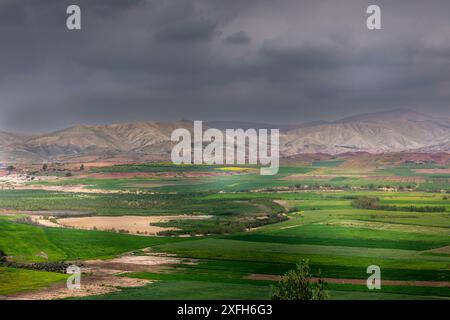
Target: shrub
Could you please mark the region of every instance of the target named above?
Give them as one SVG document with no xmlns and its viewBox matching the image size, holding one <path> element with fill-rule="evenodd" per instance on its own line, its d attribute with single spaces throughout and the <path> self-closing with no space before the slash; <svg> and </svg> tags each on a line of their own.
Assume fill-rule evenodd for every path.
<svg viewBox="0 0 450 320">
<path fill-rule="evenodd" d="M 6 261 L 6 255 L 1 249 L 0 252 L 0 262 Z"/>
<path fill-rule="evenodd" d="M 379 198 L 375 197 L 371 197 L 363 196 L 364 197 L 359 197 L 356 199 L 352 201 L 352 206 L 356 208 L 363 209 L 379 209 L 380 205 L 379 202 Z"/>
</svg>

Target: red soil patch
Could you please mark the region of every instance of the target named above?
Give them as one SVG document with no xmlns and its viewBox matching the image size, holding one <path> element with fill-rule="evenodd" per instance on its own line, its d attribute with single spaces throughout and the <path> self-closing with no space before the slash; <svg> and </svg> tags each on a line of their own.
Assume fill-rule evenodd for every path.
<svg viewBox="0 0 450 320">
<path fill-rule="evenodd" d="M 450 281 L 413 281 L 391 280 L 382 280 L 381 285 L 406 286 L 431 287 L 450 287 Z M 325 282 L 339 284 L 366 285 L 366 279 L 350 279 L 328 278 L 322 278 Z M 259 274 L 251 274 L 244 278 L 254 280 L 262 280 L 277 281 L 281 280 L 281 276 L 277 275 Z M 319 278 L 311 278 L 311 282 L 317 282 Z"/>
<path fill-rule="evenodd" d="M 416 173 L 425 174 L 450 174 L 450 169 L 416 169 L 415 171 Z"/>
<path fill-rule="evenodd" d="M 283 178 L 280 180 L 297 180 L 301 181 L 310 180 L 315 180 L 328 181 L 338 176 L 330 175 L 312 175 L 298 174 L 294 174 Z"/>
<path fill-rule="evenodd" d="M 373 180 L 389 182 L 393 182 L 412 183 L 422 183 L 426 182 L 426 178 L 425 177 L 397 176 L 376 176 L 372 177 L 368 177 L 368 180 Z"/>
<path fill-rule="evenodd" d="M 150 172 L 107 172 L 103 173 L 90 173 L 78 175 L 77 178 L 83 178 L 104 179 L 117 179 L 138 178 L 151 178 L 156 177 L 158 176 L 154 173 Z"/>
</svg>

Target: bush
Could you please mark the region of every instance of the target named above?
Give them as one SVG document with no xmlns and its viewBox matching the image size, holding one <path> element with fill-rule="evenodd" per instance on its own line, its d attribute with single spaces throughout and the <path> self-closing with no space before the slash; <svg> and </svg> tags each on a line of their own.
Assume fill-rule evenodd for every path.
<svg viewBox="0 0 450 320">
<path fill-rule="evenodd" d="M 325 300 L 328 298 L 328 294 L 325 290 L 326 288 L 326 284 L 320 277 L 316 283 L 312 282 L 308 260 L 302 260 L 296 265 L 296 269 L 288 271 L 277 284 L 272 288 L 272 300 Z"/>
<path fill-rule="evenodd" d="M 352 201 L 352 206 L 356 208 L 363 209 L 379 209 L 380 205 L 379 200 L 380 199 L 376 197 L 372 197 L 362 196 L 364 197 L 360 197 Z"/>
</svg>

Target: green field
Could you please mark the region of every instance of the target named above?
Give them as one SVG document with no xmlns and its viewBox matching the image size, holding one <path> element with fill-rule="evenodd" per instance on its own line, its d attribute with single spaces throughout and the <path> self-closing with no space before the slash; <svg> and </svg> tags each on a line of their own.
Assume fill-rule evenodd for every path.
<svg viewBox="0 0 450 320">
<path fill-rule="evenodd" d="M 40 289 L 48 286 L 53 283 L 57 282 L 61 282 L 68 278 L 65 275 L 57 273 L 45 272 L 28 270 L 12 268 L 8 268 L 0 267 L 0 296 L 5 295 L 11 294 L 24 291 L 31 291 Z"/>
<path fill-rule="evenodd" d="M 96 258 L 103 259 L 113 257 L 119 254 L 130 251 L 149 247 L 163 243 L 183 241 L 183 238 L 143 237 L 109 232 L 80 230 L 56 228 L 44 228 L 20 223 L 16 223 L 10 218 L 0 218 L 0 226 L 2 233 L 0 240 L 0 247 L 13 261 L 22 262 L 57 261 L 93 259 Z M 42 252 L 48 257 L 44 259 Z"/>
<path fill-rule="evenodd" d="M 357 168 L 347 168 L 342 160 L 314 162 L 310 165 L 282 167 L 278 176 L 260 176 L 254 168 L 231 169 L 214 166 L 176 166 L 165 164 L 124 165 L 92 169 L 91 173 L 131 172 L 174 173 L 181 176 L 153 176 L 146 178 L 106 179 L 74 176 L 50 182 L 36 181 L 31 185 L 56 186 L 86 185 L 86 189 L 123 190 L 119 193 L 79 193 L 38 190 L 0 190 L 0 210 L 14 210 L 15 215 L 0 215 L 0 252 L 14 262 L 72 261 L 111 258 L 124 253 L 151 247 L 153 251 L 196 260 L 195 264 L 173 265 L 157 272 L 135 272 L 124 276 L 155 281 L 143 287 L 129 288 L 102 296 L 88 297 L 97 299 L 270 299 L 272 280 L 255 280 L 254 275 L 265 276 L 281 275 L 294 267 L 298 259 L 309 258 L 313 274 L 334 279 L 367 279 L 366 268 L 370 265 L 380 265 L 383 281 L 428 282 L 424 284 L 384 285 L 381 290 L 369 291 L 364 285 L 328 283 L 331 299 L 437 299 L 450 297 L 450 288 L 434 286 L 433 282 L 450 281 L 450 207 L 449 184 L 443 182 L 447 177 L 416 173 L 414 166 L 376 168 L 367 172 Z M 157 226 L 177 228 L 154 236 L 139 236 L 114 232 L 45 227 L 24 223 L 28 210 L 62 217 L 77 213 L 84 216 L 106 215 L 111 216 L 132 215 L 141 216 L 191 214 L 212 216 L 204 220 L 182 220 L 156 223 Z M 0 295 L 41 288 L 63 279 L 65 275 L 21 269 L 0 268 Z M 363 197 L 377 197 L 380 208 L 355 208 L 355 200 Z M 420 177 L 422 182 L 400 182 L 405 177 Z M 380 181 L 379 176 L 394 177 L 392 181 Z M 231 174 L 213 174 L 227 171 Z"/>
</svg>

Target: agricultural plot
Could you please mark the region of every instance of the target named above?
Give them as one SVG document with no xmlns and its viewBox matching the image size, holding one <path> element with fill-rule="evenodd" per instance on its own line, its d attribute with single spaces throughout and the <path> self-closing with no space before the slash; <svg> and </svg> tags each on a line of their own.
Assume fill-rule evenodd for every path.
<svg viewBox="0 0 450 320">
<path fill-rule="evenodd" d="M 68 278 L 64 275 L 59 273 L 44 272 L 12 268 L 8 268 L 0 267 L 0 297 L 6 295 L 24 291 L 38 290 L 46 287 L 53 283 L 65 281 Z"/>
<path fill-rule="evenodd" d="M 443 179 L 448 169 L 406 166 L 365 170 L 346 166 L 344 160 L 314 162 L 310 165 L 282 167 L 278 176 L 260 176 L 255 167 L 177 166 L 166 164 L 122 165 L 97 168 L 65 178 L 27 182 L 12 190 L 0 190 L 0 252 L 6 260 L 16 263 L 105 260 L 104 267 L 114 262 L 112 258 L 125 254 L 124 259 L 130 255 L 168 255 L 190 263 L 168 264 L 156 269 L 140 265 L 115 276 L 149 281 L 144 285 L 118 289 L 112 292 L 84 298 L 95 299 L 243 299 L 270 299 L 271 287 L 280 275 L 293 268 L 299 259 L 309 259 L 313 275 L 326 277 L 331 299 L 446 299 L 450 297 L 450 201 L 447 195 L 448 185 L 435 183 L 436 175 Z M 39 290 L 65 278 L 63 274 L 0 266 L 0 296 L 32 290 Z M 370 265 L 380 266 L 384 283 L 381 290 L 369 291 L 364 284 L 368 276 L 365 269 Z M 355 205 L 355 201 L 364 197 L 376 199 L 376 208 L 362 208 Z M 129 223 L 128 230 L 123 229 L 124 222 Z M 139 228 L 155 232 L 141 233 Z"/>
</svg>

